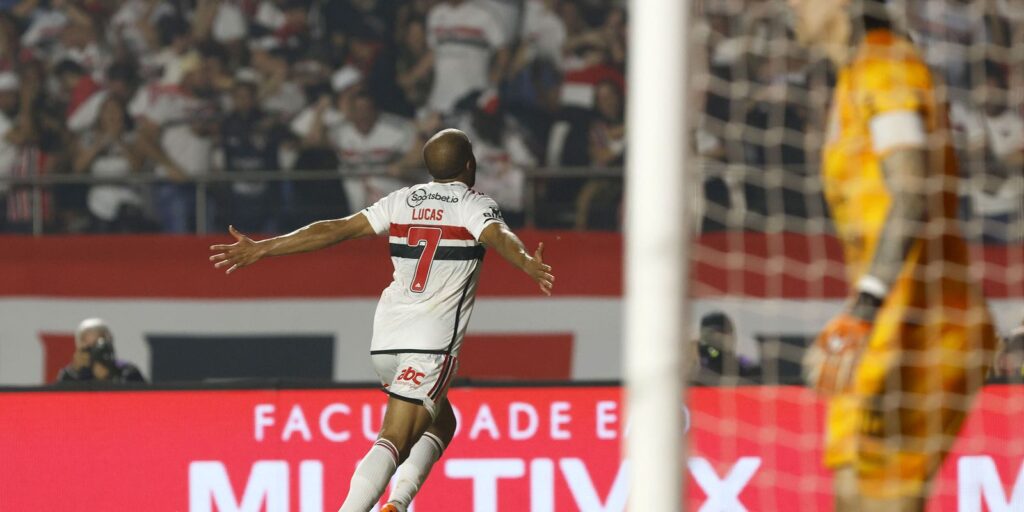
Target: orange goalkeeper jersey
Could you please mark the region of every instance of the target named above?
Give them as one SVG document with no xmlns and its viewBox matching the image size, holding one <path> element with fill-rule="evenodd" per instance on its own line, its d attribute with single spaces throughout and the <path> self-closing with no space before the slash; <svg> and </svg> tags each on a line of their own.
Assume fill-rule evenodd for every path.
<svg viewBox="0 0 1024 512">
<path fill-rule="evenodd" d="M 827 426 L 825 462 L 830 468 L 855 463 L 861 475 L 881 475 L 882 486 L 862 480 L 860 491 L 886 495 L 919 489 L 941 460 L 966 415 L 965 400 L 981 386 L 989 353 L 997 342 L 991 320 L 979 289 L 969 277 L 967 246 L 957 227 L 957 169 L 949 138 L 946 110 L 936 97 L 931 74 L 911 44 L 884 29 L 868 33 L 851 63 L 841 71 L 834 97 L 822 172 L 825 196 L 844 250 L 848 280 L 855 284 L 869 268 L 892 202 L 880 165 L 888 151 L 898 150 L 903 140 L 928 149 L 927 216 L 896 280 L 879 310 L 855 376 L 853 392 L 830 399 Z M 863 428 L 874 424 L 871 407 L 877 397 L 908 393 L 916 399 L 902 401 L 898 415 L 900 448 L 894 452 Z M 893 130 L 888 122 L 899 117 L 913 130 Z M 923 400 L 926 395 L 940 400 Z"/>
<path fill-rule="evenodd" d="M 868 268 L 883 228 L 892 198 L 886 186 L 880 164 L 886 154 L 877 152 L 872 142 L 871 123 L 879 114 L 918 113 L 924 122 L 928 152 L 928 219 L 908 256 L 901 276 L 887 298 L 884 309 L 888 318 L 909 318 L 943 306 L 962 311 L 985 306 L 968 277 L 968 257 L 966 245 L 957 227 L 957 166 L 950 142 L 946 109 L 936 97 L 931 74 L 911 43 L 886 30 L 876 30 L 868 33 L 851 63 L 840 72 L 834 96 L 822 169 L 824 190 L 837 232 L 843 243 L 848 279 L 854 284 Z M 911 323 L 932 323 L 939 318 L 929 315 L 929 320 Z M 898 144 L 885 151 L 899 150 Z"/>
</svg>

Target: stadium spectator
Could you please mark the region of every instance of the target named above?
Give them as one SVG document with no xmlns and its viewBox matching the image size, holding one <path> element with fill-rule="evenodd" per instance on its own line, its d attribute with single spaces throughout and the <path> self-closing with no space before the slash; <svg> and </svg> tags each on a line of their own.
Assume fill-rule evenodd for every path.
<svg viewBox="0 0 1024 512">
<path fill-rule="evenodd" d="M 983 241 L 991 243 L 1012 243 L 1021 241 L 1024 236 L 1020 231 L 1024 223 L 1024 209 L 1021 202 L 1024 197 L 1024 179 L 1019 171 L 1024 165 L 1024 117 L 1019 110 L 1010 108 L 1007 96 L 1008 83 L 1004 72 L 996 66 L 990 65 L 986 74 L 986 82 L 976 96 L 980 96 L 983 110 L 975 110 L 962 115 L 969 148 L 976 148 L 980 145 L 985 150 L 980 155 L 974 154 L 974 167 L 970 169 L 967 194 L 970 200 L 972 223 L 969 231 Z"/>
<path fill-rule="evenodd" d="M 396 64 L 397 83 L 401 89 L 405 101 L 415 109 L 422 108 L 426 103 L 431 91 L 433 78 L 433 56 L 427 44 L 426 29 L 425 22 L 418 18 L 413 18 L 407 22 L 400 34 L 400 41 Z"/>
<path fill-rule="evenodd" d="M 517 32 L 522 26 L 523 13 L 522 4 L 526 3 L 519 0 L 475 0 L 480 4 L 491 11 L 493 15 L 498 21 L 503 31 L 505 40 L 511 42 L 518 36 Z"/>
<path fill-rule="evenodd" d="M 224 47 L 212 42 L 206 42 L 198 46 L 197 50 L 202 61 L 202 67 L 208 75 L 209 83 L 212 91 L 218 95 L 229 96 L 232 92 L 235 81 L 235 76 L 230 72 L 229 65 L 229 57 Z"/>
<path fill-rule="evenodd" d="M 107 38 L 110 42 L 115 54 L 138 57 L 157 52 L 162 46 L 157 28 L 162 19 L 173 17 L 175 13 L 175 8 L 170 2 L 159 0 L 124 0 L 110 18 L 107 30 Z"/>
<path fill-rule="evenodd" d="M 716 311 L 704 315 L 700 321 L 700 336 L 694 343 L 695 357 L 697 365 L 692 381 L 702 385 L 735 385 L 743 383 L 751 383 L 760 376 L 760 369 L 755 363 L 745 356 L 738 354 L 736 348 L 736 332 L 732 321 L 724 312 Z"/>
<path fill-rule="evenodd" d="M 489 88 L 496 89 L 503 77 L 510 57 L 504 28 L 489 10 L 474 2 L 463 0 L 446 0 L 439 3 L 431 10 L 427 19 L 427 42 L 433 53 L 434 79 L 428 106 L 435 111 L 444 114 L 451 114 L 457 102 L 471 92 Z"/>
<path fill-rule="evenodd" d="M 134 66 L 126 62 L 118 62 L 111 65 L 107 70 L 105 83 L 102 88 L 97 89 L 89 88 L 92 92 L 80 102 L 76 109 L 69 106 L 66 126 L 68 130 L 78 134 L 92 127 L 99 118 L 101 108 L 108 99 L 114 99 L 126 105 L 130 102 L 137 87 L 138 77 Z"/>
<path fill-rule="evenodd" d="M 473 140 L 477 165 L 475 189 L 488 195 L 501 207 L 506 223 L 512 226 L 522 225 L 524 218 L 526 183 L 525 169 L 536 165 L 536 159 L 528 141 L 517 124 L 507 116 L 495 93 L 468 96 L 460 105 L 460 110 L 465 110 L 458 127 Z"/>
<path fill-rule="evenodd" d="M 955 88 L 966 89 L 969 85 L 969 48 L 977 35 L 982 21 L 976 6 L 982 2 L 965 2 L 958 0 L 908 0 L 908 26 L 916 41 L 922 48 L 925 60 L 933 67 L 943 72 L 948 85 Z"/>
<path fill-rule="evenodd" d="M 292 121 L 290 128 L 297 142 L 297 153 L 294 165 L 297 172 L 310 171 L 337 170 L 340 160 L 330 141 L 344 123 L 351 96 L 358 92 L 358 76 L 336 74 L 332 79 L 333 92 L 319 91 L 317 101 L 302 112 Z M 322 218 L 339 218 L 352 212 L 340 180 L 320 181 L 303 180 L 291 184 L 287 228 L 295 228 Z"/>
<path fill-rule="evenodd" d="M 265 37 L 250 43 L 250 66 L 259 74 L 259 100 L 264 110 L 268 113 L 279 116 L 283 120 L 290 119 L 301 111 L 306 103 L 304 92 L 297 82 L 292 79 L 290 65 L 288 59 L 288 53 L 277 39 L 273 37 Z"/>
<path fill-rule="evenodd" d="M 42 65 L 35 61 L 22 66 L 20 78 L 10 74 L 5 89 L 18 88 L 17 113 L 6 133 L 5 142 L 13 149 L 8 176 L 25 179 L 49 173 L 54 162 L 53 154 L 63 146 L 60 133 L 54 130 L 61 123 L 54 123 L 51 111 L 46 108 L 43 87 L 45 76 Z M 23 185 L 17 186 L 13 185 L 8 188 L 6 211 L 6 231 L 28 233 L 34 229 L 35 217 L 37 210 L 41 217 L 39 221 L 46 228 L 51 228 L 57 218 L 52 190 L 47 187 L 40 188 L 38 194 L 31 186 Z"/>
<path fill-rule="evenodd" d="M 62 95 L 68 100 L 65 117 L 69 120 L 100 88 L 97 82 L 89 75 L 84 67 L 72 60 L 61 60 L 53 69 L 53 74 L 59 83 Z"/>
<path fill-rule="evenodd" d="M 1011 383 L 1024 383 L 1024 324 L 1014 329 L 1002 342 L 999 350 L 996 356 L 992 371 L 993 377 L 1004 380 Z"/>
<path fill-rule="evenodd" d="M 195 229 L 195 184 L 188 181 L 189 177 L 204 175 L 213 170 L 213 137 L 216 133 L 215 106 L 209 97 L 210 85 L 199 55 L 193 52 L 177 64 L 176 73 L 180 73 L 179 84 L 153 83 L 138 92 L 128 108 L 138 124 L 140 146 L 150 159 L 156 162 L 156 175 L 168 181 L 155 185 L 156 211 L 164 230 L 173 233 L 188 233 Z"/>
<path fill-rule="evenodd" d="M 550 127 L 559 109 L 559 96 L 562 80 L 563 48 L 566 38 L 566 28 L 555 11 L 553 0 L 531 0 L 526 3 L 520 36 L 507 73 L 506 83 L 502 90 L 502 100 L 509 115 L 513 116 L 534 139 L 543 141 L 547 140 Z"/>
<path fill-rule="evenodd" d="M 85 173 L 104 178 L 124 177 L 141 171 L 145 162 L 145 154 L 139 146 L 124 104 L 117 98 L 110 96 L 102 103 L 96 127 L 85 132 L 74 144 L 72 166 L 74 173 Z M 88 210 L 94 218 L 93 227 L 96 232 L 133 232 L 153 230 L 154 226 L 144 212 L 144 201 L 140 190 L 133 185 L 105 183 L 93 185 L 88 189 L 87 202 Z"/>
<path fill-rule="evenodd" d="M 81 66 L 87 75 L 96 80 L 101 80 L 107 68 L 111 62 L 112 55 L 101 47 L 97 35 L 96 26 L 91 16 L 76 5 L 70 2 L 65 2 L 64 8 L 69 18 L 70 22 L 62 28 L 57 47 L 51 53 L 47 61 L 52 63 L 69 60 Z"/>
<path fill-rule="evenodd" d="M 17 75 L 10 71 L 0 72 L 0 230 L 5 227 L 7 215 L 7 195 L 10 185 L 1 179 L 11 177 L 19 148 L 15 142 L 17 131 L 15 130 L 19 103 L 19 80 Z"/>
<path fill-rule="evenodd" d="M 596 89 L 595 116 L 589 127 L 589 159 L 592 166 L 602 168 L 624 165 L 626 142 L 623 92 L 615 82 L 605 81 L 598 84 Z M 592 178 L 584 183 L 576 202 L 576 228 L 581 230 L 590 227 L 596 227 L 602 229 L 616 229 L 619 224 L 619 206 L 622 196 L 621 183 L 609 178 Z"/>
<path fill-rule="evenodd" d="M 343 169 L 359 169 L 377 171 L 375 175 L 344 179 L 350 207 L 354 210 L 360 210 L 372 204 L 392 191 L 414 183 L 403 176 L 405 169 L 418 168 L 421 160 L 419 142 L 414 124 L 409 120 L 390 114 L 379 112 L 373 96 L 368 91 L 359 91 L 352 97 L 351 114 L 347 122 L 341 125 L 330 141 L 338 152 L 340 164 Z"/>
<path fill-rule="evenodd" d="M 217 43 L 223 45 L 230 57 L 231 62 L 239 62 L 244 48 L 244 43 L 249 32 L 249 27 L 247 22 L 244 2 L 237 0 L 209 0 L 205 2 L 201 0 L 198 8 L 206 8 L 214 11 L 209 25 L 209 37 Z M 201 28 L 197 28 L 197 32 L 201 32 Z"/>
<path fill-rule="evenodd" d="M 557 69 L 561 69 L 563 50 L 567 36 L 567 31 L 564 23 L 555 10 L 556 0 L 528 0 L 525 4 L 525 11 L 523 15 L 519 45 L 509 74 L 514 75 L 516 70 L 524 68 L 527 64 L 540 60 L 550 62 Z"/>
<path fill-rule="evenodd" d="M 114 336 L 109 326 L 104 320 L 97 318 L 87 318 L 80 323 L 75 334 L 75 351 L 69 364 L 60 370 L 57 379 L 59 383 L 103 382 L 114 383 L 146 383 L 140 370 L 134 364 L 116 358 L 114 347 Z"/>
<path fill-rule="evenodd" d="M 412 2 L 388 2 L 376 0 L 328 0 L 324 3 L 323 12 L 325 28 L 329 33 L 350 34 L 355 32 L 372 33 L 376 39 L 383 40 L 393 35 L 397 15 L 398 5 Z"/>
<path fill-rule="evenodd" d="M 23 76 L 32 68 L 43 71 L 34 122 L 46 135 L 38 138 L 48 171 L 71 174 L 75 148 L 65 131 L 80 137 L 95 125 L 110 94 L 129 104 L 148 160 L 142 169 L 188 179 L 188 173 L 175 173 L 160 146 L 165 130 L 182 123 L 161 121 L 156 134 L 143 111 L 160 96 L 195 96 L 226 109 L 237 78 L 256 81 L 258 110 L 293 129 L 302 145 L 289 148 L 274 168 L 336 169 L 339 160 L 329 132 L 339 130 L 351 110 L 351 96 L 361 88 L 372 94 L 378 110 L 416 120 L 420 138 L 458 120 L 454 105 L 474 93 L 498 94 L 504 112 L 527 138 L 544 143 L 531 149 L 545 166 L 593 166 L 591 136 L 600 84 L 611 81 L 623 91 L 628 12 L 617 2 L 602 0 L 326 0 L 199 0 L 183 3 L 164 0 L 126 0 L 110 3 L 27 0 L 15 3 L 0 18 L 0 70 Z M 770 216 L 802 221 L 821 205 L 816 188 L 806 180 L 807 161 L 816 161 L 825 130 L 806 122 L 825 117 L 800 107 L 826 104 L 827 66 L 810 66 L 794 49 L 779 2 L 699 2 L 695 19 L 702 44 L 693 76 L 706 78 L 697 107 L 696 152 L 703 162 L 715 161 L 704 180 L 710 215 L 703 224 L 712 229 L 763 229 Z M 976 224 L 970 229 L 992 242 L 1005 243 L 1020 213 L 1013 163 L 995 156 L 999 139 L 987 132 L 1010 127 L 1021 106 L 1016 99 L 997 115 L 975 95 L 997 68 L 1006 91 L 1024 82 L 1020 58 L 1022 10 L 1005 1 L 913 0 L 909 24 L 943 74 L 955 77 L 949 93 L 955 124 L 974 144 L 961 159 L 973 182 L 962 203 Z M 542 226 L 577 227 L 577 205 L 589 202 L 581 178 L 536 180 L 536 216 Z M 44 225 L 74 231 L 83 229 L 88 186 L 61 186 L 46 204 Z M 284 202 L 278 225 L 288 225 L 291 214 L 329 200 L 331 209 L 348 208 L 324 183 L 296 182 L 283 186 Z M 764 167 L 786 167 L 782 196 L 766 192 L 764 180 L 781 175 Z M 195 68 L 198 57 L 203 92 L 194 95 L 182 75 Z M 618 227 L 615 214 L 600 222 L 583 221 L 587 227 Z M 320 99 L 328 82 L 336 93 L 326 107 Z M 172 210 L 157 196 L 152 211 Z M 22 231 L 32 224 L 21 220 L 15 222 Z M 314 126 L 314 114 L 322 112 L 321 124 Z M 215 206 L 232 208 L 226 198 Z M 327 216 L 326 210 L 303 220 Z M 176 105 L 172 112 L 192 111 Z"/>
<path fill-rule="evenodd" d="M 266 172 L 279 168 L 278 148 L 283 138 L 283 128 L 274 117 L 265 113 L 258 102 L 258 84 L 247 80 L 239 80 L 233 87 L 231 97 L 231 107 L 227 116 L 221 121 L 219 140 L 224 162 L 224 170 L 228 172 Z M 276 182 L 236 180 L 226 185 L 224 210 L 231 213 L 231 220 L 238 228 L 256 232 L 273 232 L 278 229 L 276 213 L 281 201 L 280 183 Z"/>
</svg>

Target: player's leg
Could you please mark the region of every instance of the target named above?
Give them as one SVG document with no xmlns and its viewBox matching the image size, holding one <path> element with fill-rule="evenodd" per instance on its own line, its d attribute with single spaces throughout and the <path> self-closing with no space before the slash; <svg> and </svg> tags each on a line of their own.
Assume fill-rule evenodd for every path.
<svg viewBox="0 0 1024 512">
<path fill-rule="evenodd" d="M 389 399 L 382 426 L 378 439 L 357 467 L 352 477 L 348 495 L 338 512 L 367 512 L 378 501 L 399 464 L 407 458 L 413 445 L 434 421 L 426 407 L 391 395 Z"/>
<path fill-rule="evenodd" d="M 420 489 L 428 476 L 433 466 L 443 453 L 454 435 L 456 427 L 456 419 L 449 401 L 445 399 L 439 408 L 438 414 L 433 423 L 413 446 L 408 457 L 397 470 L 395 482 L 388 500 L 388 504 L 393 506 L 395 511 L 404 512 Z"/>
<path fill-rule="evenodd" d="M 936 474 L 956 438 L 970 408 L 973 397 L 981 387 L 986 372 L 987 348 L 994 336 L 987 324 L 976 326 L 939 324 L 923 326 L 902 326 L 897 333 L 902 345 L 898 362 L 887 371 L 879 368 L 877 382 L 884 382 L 879 399 L 865 402 L 858 442 L 858 474 L 862 509 L 883 512 L 923 512 Z"/>
<path fill-rule="evenodd" d="M 857 487 L 856 466 L 856 452 L 855 445 L 857 425 L 856 420 L 859 400 L 850 393 L 831 397 L 828 402 L 826 417 L 826 432 L 824 452 L 824 463 L 833 473 L 834 511 L 839 512 L 859 512 L 859 491 Z"/>
<path fill-rule="evenodd" d="M 861 499 L 862 510 L 876 512 L 924 512 L 925 508 L 925 500 L 923 496 L 910 497 L 888 498 L 880 499 L 866 496 Z"/>
</svg>

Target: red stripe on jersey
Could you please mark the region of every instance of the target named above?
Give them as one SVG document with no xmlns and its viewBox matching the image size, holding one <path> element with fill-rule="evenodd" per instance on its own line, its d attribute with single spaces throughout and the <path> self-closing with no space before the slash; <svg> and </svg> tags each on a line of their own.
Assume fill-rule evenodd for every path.
<svg viewBox="0 0 1024 512">
<path fill-rule="evenodd" d="M 476 241 L 475 237 L 465 228 L 460 226 L 440 225 L 418 225 L 400 224 L 390 223 L 389 236 L 408 238 L 408 232 L 411 227 L 423 227 L 438 228 L 442 230 L 441 240 L 469 240 Z"/>
</svg>

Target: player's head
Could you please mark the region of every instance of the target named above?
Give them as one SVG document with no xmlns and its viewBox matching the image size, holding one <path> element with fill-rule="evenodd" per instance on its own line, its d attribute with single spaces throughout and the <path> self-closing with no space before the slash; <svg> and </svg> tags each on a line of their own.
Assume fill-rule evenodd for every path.
<svg viewBox="0 0 1024 512">
<path fill-rule="evenodd" d="M 793 13 L 794 29 L 798 40 L 805 45 L 850 45 L 851 35 L 877 28 L 891 28 L 886 0 L 787 0 Z"/>
<path fill-rule="evenodd" d="M 472 187 L 475 181 L 476 163 L 470 140 L 462 131 L 454 129 L 446 129 L 439 132 L 429 139 L 424 146 L 423 151 L 424 161 L 431 176 L 437 181 L 462 181 Z"/>
</svg>

